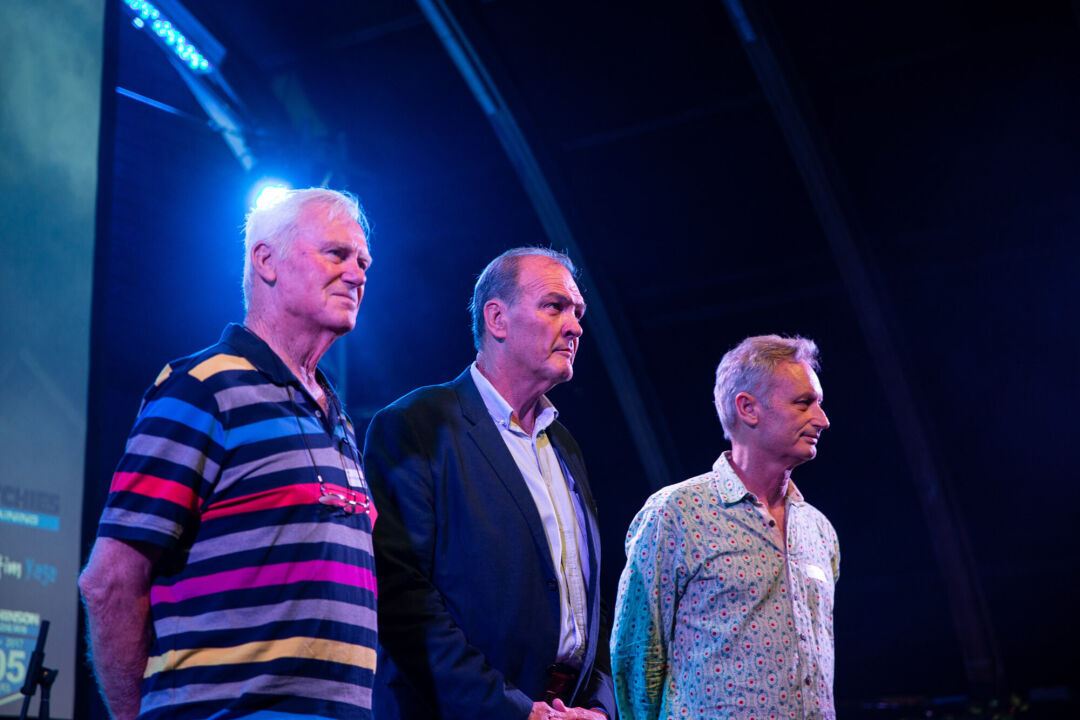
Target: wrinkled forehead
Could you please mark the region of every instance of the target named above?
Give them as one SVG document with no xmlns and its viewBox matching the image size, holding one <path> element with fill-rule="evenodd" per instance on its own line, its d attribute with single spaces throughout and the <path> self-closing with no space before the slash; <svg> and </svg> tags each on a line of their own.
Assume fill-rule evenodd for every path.
<svg viewBox="0 0 1080 720">
<path fill-rule="evenodd" d="M 542 295 L 548 293 L 559 293 L 567 296 L 576 304 L 584 304 L 584 299 L 570 271 L 559 261 L 549 257 L 531 255 L 522 257 L 518 267 L 517 282 L 519 290 L 525 293 Z"/>
<path fill-rule="evenodd" d="M 778 364 L 770 377 L 769 390 L 786 394 L 799 395 L 806 393 L 813 393 L 819 397 L 823 396 L 822 386 L 816 373 L 808 362 L 785 361 Z"/>
<path fill-rule="evenodd" d="M 361 224 L 342 208 L 326 203 L 312 202 L 302 208 L 298 225 L 302 233 L 312 236 L 331 237 L 338 240 L 350 240 L 361 243 L 366 248 L 368 240 Z"/>
</svg>

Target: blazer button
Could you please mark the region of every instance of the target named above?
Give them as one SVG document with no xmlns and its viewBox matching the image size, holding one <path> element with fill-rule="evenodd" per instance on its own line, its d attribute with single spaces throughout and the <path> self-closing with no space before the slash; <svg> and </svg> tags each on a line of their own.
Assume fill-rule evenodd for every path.
<svg viewBox="0 0 1080 720">
<path fill-rule="evenodd" d="M 547 586 L 549 590 L 554 591 L 558 591 L 558 585 L 555 579 L 549 579 L 547 582 Z"/>
</svg>

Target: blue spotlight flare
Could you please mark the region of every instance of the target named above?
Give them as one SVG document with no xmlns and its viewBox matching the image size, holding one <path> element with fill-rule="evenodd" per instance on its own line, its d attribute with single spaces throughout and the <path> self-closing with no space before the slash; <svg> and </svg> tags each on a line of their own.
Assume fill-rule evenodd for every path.
<svg viewBox="0 0 1080 720">
<path fill-rule="evenodd" d="M 125 4 L 135 13 L 134 24 L 138 27 L 142 27 L 148 22 L 152 32 L 156 35 L 192 70 L 199 73 L 209 73 L 212 69 L 209 60 L 199 52 L 197 48 L 178 30 L 171 23 L 153 4 L 145 0 L 124 0 Z"/>
<path fill-rule="evenodd" d="M 255 209 L 264 209 L 273 205 L 281 201 L 289 190 L 288 186 L 280 184 L 267 184 L 259 191 L 254 203 Z"/>
</svg>

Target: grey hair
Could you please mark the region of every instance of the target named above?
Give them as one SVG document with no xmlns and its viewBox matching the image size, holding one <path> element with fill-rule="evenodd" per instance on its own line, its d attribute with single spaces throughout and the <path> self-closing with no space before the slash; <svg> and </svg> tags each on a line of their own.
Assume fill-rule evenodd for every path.
<svg viewBox="0 0 1080 720">
<path fill-rule="evenodd" d="M 807 362 L 816 372 L 819 368 L 818 347 L 814 341 L 800 336 L 786 337 L 772 334 L 748 337 L 724 355 L 717 367 L 714 391 L 714 400 L 725 438 L 730 440 L 736 423 L 735 397 L 742 391 L 763 400 L 777 366 L 784 362 Z"/>
<path fill-rule="evenodd" d="M 359 224 L 366 238 L 370 241 L 370 224 L 356 197 L 350 193 L 321 187 L 286 191 L 280 200 L 264 208 L 254 208 L 247 214 L 244 230 L 244 245 L 245 253 L 243 283 L 244 309 L 248 309 L 254 282 L 251 254 L 253 247 L 261 241 L 287 255 L 299 231 L 304 209 L 314 204 L 327 208 L 326 220 L 331 221 L 344 217 L 352 218 Z"/>
<path fill-rule="evenodd" d="M 481 349 L 485 331 L 483 309 L 487 302 L 493 299 L 500 299 L 512 305 L 518 299 L 520 292 L 518 281 L 520 258 L 528 256 L 541 256 L 550 258 L 559 262 L 576 278 L 577 269 L 567 254 L 548 248 L 527 246 L 514 248 L 506 251 L 490 262 L 478 277 L 469 306 L 471 317 L 474 346 L 478 353 Z"/>
</svg>

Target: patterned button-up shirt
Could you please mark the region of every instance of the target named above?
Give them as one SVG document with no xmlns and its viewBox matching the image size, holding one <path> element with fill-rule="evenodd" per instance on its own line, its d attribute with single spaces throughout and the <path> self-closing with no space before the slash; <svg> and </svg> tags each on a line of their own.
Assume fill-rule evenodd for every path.
<svg viewBox="0 0 1080 720">
<path fill-rule="evenodd" d="M 652 495 L 629 527 L 626 542 L 627 564 L 621 577 L 611 642 L 613 674 L 620 717 L 624 720 L 685 717 L 739 720 L 789 718 L 824 720 L 835 718 L 833 691 L 834 650 L 833 621 L 834 586 L 839 574 L 839 549 L 834 529 L 822 513 L 804 501 L 792 482 L 786 497 L 786 544 L 732 468 L 727 452 L 716 461 L 711 472 L 668 487 Z"/>
</svg>

